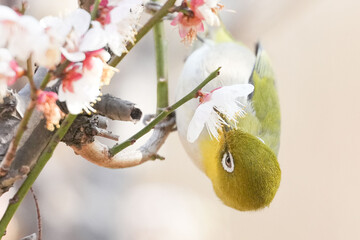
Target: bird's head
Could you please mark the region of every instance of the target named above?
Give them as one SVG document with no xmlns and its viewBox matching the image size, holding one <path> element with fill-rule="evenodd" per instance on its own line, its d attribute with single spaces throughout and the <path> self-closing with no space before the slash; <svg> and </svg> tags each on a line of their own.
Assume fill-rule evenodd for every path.
<svg viewBox="0 0 360 240">
<path fill-rule="evenodd" d="M 220 199 L 227 205 L 241 211 L 257 210 L 268 206 L 273 199 L 280 183 L 281 175 L 281 171 L 276 156 L 269 147 L 256 137 L 239 129 L 231 129 L 226 131 L 222 131 L 218 140 L 209 138 L 200 142 L 203 155 L 204 168 L 206 173 L 213 183 L 213 188 Z"/>
</svg>

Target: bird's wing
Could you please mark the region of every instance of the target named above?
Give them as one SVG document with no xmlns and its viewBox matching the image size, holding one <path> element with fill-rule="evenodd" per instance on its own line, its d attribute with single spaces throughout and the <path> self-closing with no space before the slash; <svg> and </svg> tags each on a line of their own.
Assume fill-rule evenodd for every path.
<svg viewBox="0 0 360 240">
<path fill-rule="evenodd" d="M 251 76 L 249 82 L 254 85 L 255 89 L 253 93 L 249 97 L 256 115 L 261 125 L 260 137 L 274 152 L 277 155 L 279 147 L 280 135 L 280 109 L 274 74 L 268 55 L 262 48 L 260 44 L 257 44 L 256 53 L 256 59 L 253 71 Z"/>
</svg>

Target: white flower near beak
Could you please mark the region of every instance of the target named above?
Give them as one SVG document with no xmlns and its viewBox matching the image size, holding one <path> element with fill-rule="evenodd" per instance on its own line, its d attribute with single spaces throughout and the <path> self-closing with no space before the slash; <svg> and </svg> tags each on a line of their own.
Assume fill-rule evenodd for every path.
<svg viewBox="0 0 360 240">
<path fill-rule="evenodd" d="M 196 110 L 189 124 L 187 134 L 187 140 L 192 143 L 198 138 L 205 125 L 211 137 L 213 137 L 218 140 L 219 136 L 218 130 L 223 125 L 228 125 L 228 122 L 236 121 L 238 117 L 243 117 L 245 113 L 244 106 L 238 99 L 241 97 L 246 97 L 254 91 L 254 86 L 250 84 L 237 84 L 230 86 L 226 86 L 216 89 L 209 93 L 201 94 L 200 97 L 200 104 Z"/>
</svg>

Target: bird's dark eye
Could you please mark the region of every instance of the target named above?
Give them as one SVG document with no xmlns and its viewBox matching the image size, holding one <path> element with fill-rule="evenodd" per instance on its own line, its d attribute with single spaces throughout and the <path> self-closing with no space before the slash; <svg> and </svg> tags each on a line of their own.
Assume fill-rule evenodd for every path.
<svg viewBox="0 0 360 240">
<path fill-rule="evenodd" d="M 224 170 L 230 173 L 234 171 L 234 161 L 232 156 L 230 152 L 228 151 L 226 152 L 225 152 L 222 158 L 222 165 L 224 169 Z"/>
</svg>

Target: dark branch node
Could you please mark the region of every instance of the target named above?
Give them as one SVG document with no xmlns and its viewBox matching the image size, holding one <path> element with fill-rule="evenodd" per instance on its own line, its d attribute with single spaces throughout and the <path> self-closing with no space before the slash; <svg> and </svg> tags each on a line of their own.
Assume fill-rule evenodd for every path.
<svg viewBox="0 0 360 240">
<path fill-rule="evenodd" d="M 10 96 L 5 97 L 2 104 L 0 104 L 0 157 L 0 161 L 2 160 L 6 153 L 10 143 L 14 135 L 16 128 L 20 121 L 20 119 L 16 114 L 16 108 L 17 102 L 16 97 L 12 94 L 8 95 Z"/>
<path fill-rule="evenodd" d="M 79 115 L 74 122 L 65 136 L 62 140 L 64 142 L 68 145 L 74 145 L 79 148 L 83 145 L 86 144 L 90 143 L 94 141 L 94 137 L 98 134 L 97 128 L 99 128 L 99 122 L 102 122 L 99 120 L 99 116 L 95 115 L 90 116 L 84 115 Z"/>
<path fill-rule="evenodd" d="M 16 110 L 17 101 L 15 96 L 12 94 L 10 94 L 10 95 L 4 98 L 2 104 L 0 104 L 0 117 L 4 117 L 8 116 L 13 115 Z"/>
</svg>

